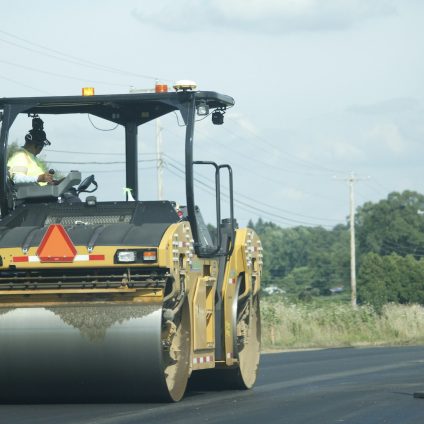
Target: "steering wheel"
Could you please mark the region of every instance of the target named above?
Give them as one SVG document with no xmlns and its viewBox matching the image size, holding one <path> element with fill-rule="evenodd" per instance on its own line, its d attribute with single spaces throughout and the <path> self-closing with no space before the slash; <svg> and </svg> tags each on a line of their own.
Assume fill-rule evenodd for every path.
<svg viewBox="0 0 424 424">
<path fill-rule="evenodd" d="M 94 175 L 90 175 L 81 182 L 77 189 L 77 190 L 78 195 L 79 193 L 84 192 L 91 193 L 97 190 L 98 186 L 97 182 L 95 181 L 95 177 Z M 94 184 L 95 185 L 94 189 L 90 190 L 87 190 L 88 188 L 91 184 Z"/>
</svg>

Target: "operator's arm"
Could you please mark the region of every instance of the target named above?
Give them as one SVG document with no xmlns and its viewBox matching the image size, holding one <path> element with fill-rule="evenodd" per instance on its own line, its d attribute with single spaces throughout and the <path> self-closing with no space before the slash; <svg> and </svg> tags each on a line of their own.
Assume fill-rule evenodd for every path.
<svg viewBox="0 0 424 424">
<path fill-rule="evenodd" d="M 63 178 L 62 178 L 58 180 L 53 180 L 52 183 L 53 185 L 57 185 L 61 183 L 65 178 L 64 176 Z"/>
<path fill-rule="evenodd" d="M 44 173 L 34 177 L 23 174 L 18 173 L 14 173 L 13 175 L 12 173 L 12 179 L 15 184 L 26 183 L 33 183 L 42 182 L 51 183 L 53 180 L 53 176 L 48 173 Z"/>
<path fill-rule="evenodd" d="M 13 174 L 12 175 L 12 179 L 15 184 L 26 183 L 36 183 L 38 178 L 39 177 L 26 176 L 28 175 L 15 173 Z"/>
</svg>

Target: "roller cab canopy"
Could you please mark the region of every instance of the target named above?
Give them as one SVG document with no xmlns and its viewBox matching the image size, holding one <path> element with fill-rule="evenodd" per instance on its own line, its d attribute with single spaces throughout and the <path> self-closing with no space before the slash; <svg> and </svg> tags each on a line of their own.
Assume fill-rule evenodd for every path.
<svg viewBox="0 0 424 424">
<path fill-rule="evenodd" d="M 210 109 L 225 108 L 235 105 L 232 97 L 213 92 L 205 91 L 179 91 L 181 92 L 119 94 L 109 95 L 79 96 L 24 97 L 16 98 L 0 98 L 0 110 L 3 110 L 3 126 L 10 127 L 17 114 L 21 113 L 42 114 L 61 114 L 88 113 L 125 126 L 129 122 L 135 123 L 137 126 L 174 111 L 180 110 L 184 120 L 187 120 L 188 106 L 193 99 L 196 104 L 206 102 Z"/>
<path fill-rule="evenodd" d="M 196 164 L 212 164 L 218 173 L 222 167 L 210 162 L 193 162 L 193 148 L 194 128 L 197 115 L 206 115 L 212 113 L 212 118 L 217 115 L 219 121 L 211 120 L 215 124 L 222 124 L 225 110 L 234 105 L 234 99 L 229 96 L 210 91 L 179 90 L 174 92 L 117 94 L 109 95 L 0 98 L 0 113 L 1 121 L 0 144 L 0 197 L 1 215 L 4 219 L 13 209 L 8 188 L 7 161 L 7 151 L 9 130 L 20 113 L 30 116 L 38 115 L 42 116 L 49 115 L 84 114 L 93 115 L 124 127 L 125 131 L 125 160 L 126 188 L 130 190 L 134 200 L 138 201 L 138 151 L 137 132 L 139 126 L 169 113 L 179 111 L 186 128 L 185 135 L 185 178 L 187 217 L 191 224 L 195 241 L 201 237 L 198 227 L 198 221 L 195 204 L 193 183 L 194 179 L 192 167 Z M 219 206 L 219 188 L 217 188 L 217 210 Z M 200 113 L 201 108 L 206 109 L 206 113 Z M 221 219 L 218 211 L 217 221 Z M 231 172 L 229 165 L 224 165 Z"/>
</svg>

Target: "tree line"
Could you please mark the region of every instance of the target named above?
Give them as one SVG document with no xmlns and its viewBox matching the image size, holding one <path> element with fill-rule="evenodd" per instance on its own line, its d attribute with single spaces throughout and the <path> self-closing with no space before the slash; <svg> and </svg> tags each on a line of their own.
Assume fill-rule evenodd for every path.
<svg viewBox="0 0 424 424">
<path fill-rule="evenodd" d="M 424 303 L 424 196 L 414 191 L 392 192 L 386 198 L 376 203 L 368 202 L 357 208 L 355 218 L 357 261 L 357 277 L 358 299 L 360 303 L 367 303 L 379 308 L 387 302 L 404 303 Z M 289 298 L 309 299 L 314 296 L 328 295 L 334 292 L 350 290 L 350 241 L 349 224 L 336 226 L 330 230 L 319 227 L 309 227 L 301 226 L 290 228 L 283 228 L 273 223 L 260 219 L 255 223 L 251 222 L 247 225 L 254 229 L 261 238 L 264 250 L 264 261 L 263 286 L 277 288 L 284 291 Z"/>
</svg>

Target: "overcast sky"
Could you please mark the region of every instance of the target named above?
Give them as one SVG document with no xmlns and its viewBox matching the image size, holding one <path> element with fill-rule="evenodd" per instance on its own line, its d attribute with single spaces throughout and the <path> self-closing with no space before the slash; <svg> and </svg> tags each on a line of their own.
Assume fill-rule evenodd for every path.
<svg viewBox="0 0 424 424">
<path fill-rule="evenodd" d="M 94 86 L 97 94 L 126 93 L 132 88 L 153 88 L 156 79 L 169 84 L 180 79 L 196 80 L 200 90 L 218 91 L 235 97 L 236 106 L 227 112 L 223 127 L 213 126 L 208 119 L 197 124 L 195 159 L 231 163 L 234 168 L 236 212 L 240 224 L 245 225 L 250 218 L 270 220 L 284 226 L 302 225 L 322 225 L 328 228 L 346 221 L 349 209 L 349 194 L 346 179 L 352 171 L 358 178 L 355 188 L 357 205 L 385 198 L 389 192 L 409 189 L 423 192 L 424 121 L 424 54 L 424 1 L 414 0 L 136 0 L 12 1 L 0 0 L 0 97 L 52 95 L 79 95 L 83 86 Z M 52 145 L 44 154 L 54 167 L 61 170 L 80 169 L 85 176 L 94 172 L 99 182 L 98 200 L 122 199 L 125 182 L 122 164 L 80 164 L 75 162 L 119 162 L 123 160 L 122 128 L 102 132 L 94 128 L 112 129 L 114 125 L 96 118 L 66 118 L 57 123 L 52 116 L 44 116 L 45 128 Z M 165 164 L 164 177 L 165 198 L 185 204 L 182 174 L 184 139 L 176 117 L 172 114 L 161 120 Z M 139 129 L 140 173 L 140 197 L 145 200 L 156 199 L 155 148 L 155 126 L 148 125 Z M 206 187 L 212 185 L 212 178 L 204 173 L 199 176 L 198 201 L 209 222 L 214 205 Z M 16 121 L 9 139 L 21 142 L 30 125 L 30 119 L 23 117 Z"/>
</svg>

